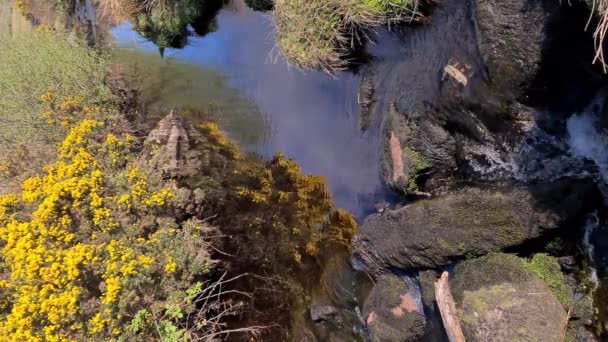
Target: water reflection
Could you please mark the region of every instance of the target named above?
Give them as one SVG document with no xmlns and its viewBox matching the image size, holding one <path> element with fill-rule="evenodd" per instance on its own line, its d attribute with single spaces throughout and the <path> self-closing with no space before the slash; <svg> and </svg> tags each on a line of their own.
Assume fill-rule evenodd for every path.
<svg viewBox="0 0 608 342">
<path fill-rule="evenodd" d="M 115 59 L 125 66 L 124 70 L 129 70 L 125 76 L 133 78 L 128 81 L 140 92 L 140 102 L 147 115 L 144 122 L 151 128 L 169 111 L 178 107 L 194 107 L 201 116 L 191 118 L 194 122 L 207 119 L 211 115 L 219 118 L 221 125 L 231 132 L 234 138 L 246 145 L 254 145 L 264 140 L 267 128 L 264 118 L 259 111 L 256 105 L 240 91 L 228 85 L 226 78 L 223 74 L 215 70 L 172 58 L 161 58 L 157 53 L 125 47 L 115 51 Z"/>
<path fill-rule="evenodd" d="M 283 59 L 275 55 L 271 20 L 268 14 L 254 11 L 238 5 L 222 9 L 217 18 L 219 30 L 204 37 L 192 37 L 185 48 L 178 50 L 167 50 L 165 55 L 177 60 L 186 61 L 213 69 L 225 75 L 229 85 L 243 91 L 260 109 L 270 126 L 270 133 L 264 141 L 249 147 L 266 156 L 281 151 L 297 160 L 306 172 L 324 175 L 339 206 L 352 211 L 359 216 L 372 207 L 376 193 L 382 193 L 377 158 L 378 141 L 376 131 L 362 135 L 359 129 L 359 106 L 358 101 L 359 75 L 345 74 L 333 78 L 317 72 L 303 73 L 288 66 Z M 140 50 L 155 51 L 157 47 L 138 36 L 126 22 L 112 31 L 118 43 L 122 45 L 135 44 Z M 210 82 L 201 78 L 198 82 Z"/>
</svg>

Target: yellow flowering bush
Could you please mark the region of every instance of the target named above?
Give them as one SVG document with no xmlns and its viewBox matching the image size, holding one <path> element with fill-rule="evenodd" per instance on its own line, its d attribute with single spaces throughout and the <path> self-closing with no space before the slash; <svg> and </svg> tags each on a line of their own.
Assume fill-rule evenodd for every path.
<svg viewBox="0 0 608 342">
<path fill-rule="evenodd" d="M 168 304 L 176 305 L 196 279 L 209 270 L 213 263 L 208 253 L 208 243 L 203 239 L 202 224 L 191 221 L 183 227 L 172 216 L 173 185 L 166 184 L 129 162 L 136 139 L 125 133 L 117 132 L 109 122 L 86 118 L 74 123 L 75 112 L 87 112 L 79 99 L 69 98 L 44 116 L 59 118 L 68 130 L 64 140 L 57 148 L 58 160 L 45 168 L 45 174 L 24 180 L 21 192 L 0 195 L 0 240 L 1 244 L 0 283 L 0 341 L 52 341 L 107 340 L 112 337 L 133 334 L 128 323 L 142 309 L 163 314 Z M 202 237 L 193 240 L 194 233 Z"/>
<path fill-rule="evenodd" d="M 218 125 L 212 122 L 205 122 L 199 126 L 205 142 L 201 148 L 203 164 L 200 170 L 196 173 L 198 182 L 193 184 L 201 188 L 206 216 L 218 216 L 213 222 L 226 232 L 233 233 L 233 244 L 238 246 L 242 262 L 270 268 L 282 275 L 284 270 L 300 264 L 305 256 L 312 257 L 318 256 L 322 249 L 337 246 L 348 249 L 352 237 L 357 229 L 357 223 L 350 213 L 342 210 L 335 210 L 335 204 L 327 188 L 323 177 L 303 174 L 299 164 L 279 153 L 270 162 L 264 162 L 255 156 L 247 155 L 239 151 L 238 146 L 219 129 Z"/>
</svg>

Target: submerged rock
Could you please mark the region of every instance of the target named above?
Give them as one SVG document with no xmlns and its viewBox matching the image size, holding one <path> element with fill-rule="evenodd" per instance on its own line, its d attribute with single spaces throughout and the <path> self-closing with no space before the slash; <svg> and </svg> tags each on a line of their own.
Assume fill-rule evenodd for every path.
<svg viewBox="0 0 608 342">
<path fill-rule="evenodd" d="M 462 327 L 467 341 L 522 341 L 549 342 L 560 341 L 564 339 L 567 320 L 567 313 L 546 284 L 537 277 L 524 260 L 511 255 L 501 254 L 494 254 L 482 258 L 466 261 L 458 265 L 455 269 L 451 287 L 459 314 Z"/>
<path fill-rule="evenodd" d="M 372 342 L 395 342 L 418 341 L 424 333 L 426 322 L 421 304 L 416 297 L 417 296 L 403 279 L 391 274 L 379 277 L 374 287 L 365 302 L 363 312 Z"/>
<path fill-rule="evenodd" d="M 490 187 L 486 188 L 468 187 L 444 196 L 415 202 L 400 209 L 369 217 L 353 240 L 353 254 L 354 264 L 373 273 L 379 274 L 394 268 L 401 269 L 436 268 L 450 264 L 458 260 L 474 257 L 516 246 L 571 223 L 576 227 L 576 220 L 583 217 L 589 208 L 585 208 L 588 199 L 592 201 L 594 188 L 592 183 L 582 182 L 562 181 L 557 183 L 535 185 L 528 187 Z"/>
</svg>

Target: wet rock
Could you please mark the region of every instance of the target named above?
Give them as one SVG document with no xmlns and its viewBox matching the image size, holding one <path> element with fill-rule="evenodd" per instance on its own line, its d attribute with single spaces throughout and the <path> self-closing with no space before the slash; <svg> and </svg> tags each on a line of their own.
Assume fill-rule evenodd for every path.
<svg viewBox="0 0 608 342">
<path fill-rule="evenodd" d="M 546 24 L 549 14 L 542 1 L 516 0 L 512 1 L 490 0 L 473 0 L 473 17 L 477 34 L 479 48 L 492 84 L 502 95 L 517 98 L 522 96 L 527 86 L 535 77 L 540 66 Z M 554 10 L 557 4 L 553 4 Z"/>
<path fill-rule="evenodd" d="M 338 313 L 338 309 L 332 306 L 328 305 L 312 305 L 310 309 L 310 314 L 313 321 L 317 323 L 334 319 Z"/>
<path fill-rule="evenodd" d="M 201 133 L 195 129 L 192 125 L 183 118 L 173 112 L 168 115 L 159 122 L 155 129 L 150 132 L 144 144 L 145 147 L 143 159 L 152 169 L 158 170 L 162 173 L 164 177 L 173 178 L 180 178 L 193 175 L 201 168 L 202 164 L 200 156 L 201 151 L 195 147 L 204 141 Z"/>
<path fill-rule="evenodd" d="M 425 326 L 425 319 L 422 306 L 415 294 L 404 280 L 392 274 L 379 277 L 374 287 L 365 302 L 363 312 L 371 339 L 374 342 L 418 341 L 424 332 Z"/>
<path fill-rule="evenodd" d="M 515 180 L 524 183 L 547 182 L 567 172 L 580 173 L 586 166 L 568 155 L 569 147 L 563 136 L 563 123 L 557 124 L 560 129 L 548 130 L 546 122 L 554 124 L 555 118 L 520 103 L 527 95 L 531 81 L 536 79 L 546 38 L 545 28 L 555 15 L 558 6 L 548 1 L 455 0 L 439 4 L 429 25 L 404 30 L 399 41 L 399 54 L 375 61 L 373 98 L 365 100 L 382 113 L 385 119 L 382 135 L 381 169 L 384 182 L 399 192 L 411 193 L 430 192 L 456 178 L 490 181 Z"/>
<path fill-rule="evenodd" d="M 592 342 L 599 341 L 592 332 L 595 311 L 593 305 L 593 298 L 589 293 L 579 298 L 576 299 L 572 308 L 571 315 L 571 319 L 569 323 L 565 341 L 588 342 Z"/>
<path fill-rule="evenodd" d="M 466 261 L 456 266 L 450 285 L 459 314 L 460 321 L 467 341 L 529 341 L 544 342 L 563 341 L 568 314 L 545 283 L 538 279 L 524 260 L 511 255 L 501 254 L 493 254 L 482 258 Z"/>
<path fill-rule="evenodd" d="M 474 257 L 520 245 L 530 240 L 569 224 L 575 227 L 578 220 L 583 218 L 589 208 L 585 208 L 588 199 L 592 201 L 594 188 L 591 182 L 561 181 L 548 184 L 541 184 L 528 187 L 468 187 L 443 196 L 415 202 L 400 209 L 371 216 L 366 220 L 353 241 L 353 265 L 379 275 L 389 269 L 424 269 L 441 267 L 462 259 Z"/>
</svg>

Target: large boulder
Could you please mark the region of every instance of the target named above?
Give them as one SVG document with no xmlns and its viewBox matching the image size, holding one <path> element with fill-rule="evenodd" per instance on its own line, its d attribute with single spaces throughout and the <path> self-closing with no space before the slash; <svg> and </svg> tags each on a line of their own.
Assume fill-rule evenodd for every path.
<svg viewBox="0 0 608 342">
<path fill-rule="evenodd" d="M 426 322 L 422 305 L 418 297 L 419 293 L 414 289 L 403 279 L 393 274 L 380 276 L 365 302 L 363 312 L 367 325 L 368 331 L 373 342 L 398 342 L 419 341 L 425 330 L 425 326 Z"/>
<path fill-rule="evenodd" d="M 525 260 L 511 255 L 503 254 L 494 254 L 482 258 L 466 261 L 456 266 L 452 280 L 450 284 L 465 337 L 467 341 L 490 341 L 494 342 L 519 341 L 550 342 L 563 340 L 568 319 L 566 311 L 546 284 L 538 278 Z"/>
<path fill-rule="evenodd" d="M 536 75 L 540 66 L 545 35 L 545 29 L 549 13 L 545 8 L 542 0 L 531 1 L 527 0 L 474 0 L 472 7 L 479 49 L 493 86 L 497 88 L 501 94 L 515 98 L 522 96 L 524 92 Z M 556 8 L 558 4 L 554 2 L 551 7 Z"/>
<path fill-rule="evenodd" d="M 400 209 L 370 216 L 364 223 L 353 241 L 353 264 L 360 269 L 379 274 L 391 269 L 419 269 L 438 268 L 462 259 L 475 257 L 513 247 L 569 224 L 578 228 L 578 219 L 584 219 L 586 202 L 593 201 L 594 185 L 590 182 L 562 181 L 525 187 L 467 187 L 440 197 L 417 201 Z"/>
</svg>

